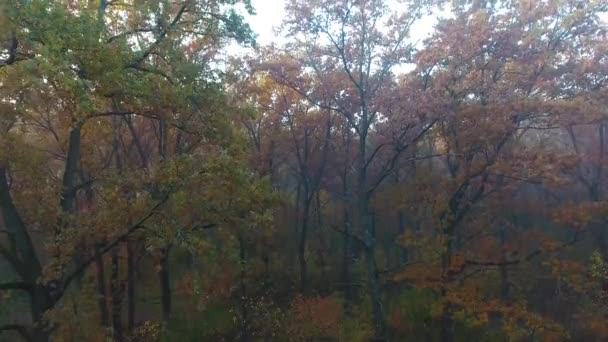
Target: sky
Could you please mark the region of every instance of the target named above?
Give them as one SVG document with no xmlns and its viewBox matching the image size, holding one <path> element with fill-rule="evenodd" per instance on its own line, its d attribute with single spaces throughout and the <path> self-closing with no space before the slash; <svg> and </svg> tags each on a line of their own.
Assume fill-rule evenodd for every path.
<svg viewBox="0 0 608 342">
<path fill-rule="evenodd" d="M 272 43 L 276 35 L 272 32 L 274 27 L 280 25 L 285 14 L 284 9 L 284 0 L 253 0 L 252 4 L 256 11 L 257 15 L 253 16 L 247 16 L 247 19 L 254 32 L 258 35 L 257 40 L 258 44 L 265 45 Z"/>
<path fill-rule="evenodd" d="M 267 45 L 275 41 L 275 35 L 272 28 L 280 25 L 285 15 L 284 5 L 286 0 L 252 0 L 252 4 L 255 9 L 257 14 L 253 16 L 245 16 L 252 29 L 257 35 L 257 41 L 259 45 Z M 422 39 L 429 35 L 432 31 L 433 26 L 436 20 L 436 16 L 425 16 L 412 26 L 412 36 L 415 40 Z"/>
</svg>

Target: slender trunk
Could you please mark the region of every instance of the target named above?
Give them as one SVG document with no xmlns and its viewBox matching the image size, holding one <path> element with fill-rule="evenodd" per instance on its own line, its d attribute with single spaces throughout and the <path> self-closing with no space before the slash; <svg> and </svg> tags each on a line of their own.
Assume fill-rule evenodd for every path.
<svg viewBox="0 0 608 342">
<path fill-rule="evenodd" d="M 448 274 L 451 263 L 454 244 L 454 229 L 453 224 L 447 222 L 447 226 L 444 231 L 444 248 L 442 258 L 442 282 L 440 293 L 441 297 L 445 299 L 447 295 L 447 286 L 449 274 Z M 441 330 L 440 334 L 442 342 L 450 342 L 454 341 L 454 323 L 452 317 L 452 309 L 449 301 L 444 301 L 443 306 L 441 320 Z"/>
<path fill-rule="evenodd" d="M 123 341 L 122 309 L 122 289 L 119 271 L 119 261 L 118 248 L 113 248 L 111 256 L 111 274 L 110 283 L 112 298 L 112 333 L 113 341 L 118 342 Z"/>
<path fill-rule="evenodd" d="M 127 301 L 127 330 L 130 334 L 134 328 L 135 308 L 135 259 L 132 240 L 127 240 Z"/>
<path fill-rule="evenodd" d="M 103 257 L 100 252 L 100 245 L 95 246 L 95 262 L 98 298 L 98 306 L 100 314 L 100 322 L 103 327 L 109 327 L 109 314 L 107 304 L 107 297 L 105 277 L 105 268 L 103 260 Z"/>
<path fill-rule="evenodd" d="M 350 269 L 350 234 L 349 230 L 350 224 L 348 209 L 347 205 L 345 203 L 343 211 L 343 224 L 344 228 L 343 241 L 343 258 L 342 262 L 343 266 L 343 272 L 342 276 L 344 289 L 344 309 L 345 315 L 350 316 L 352 315 L 352 291 Z"/>
<path fill-rule="evenodd" d="M 365 240 L 366 242 L 365 251 L 368 281 L 368 289 L 372 307 L 372 314 L 374 330 L 374 340 L 378 341 L 382 341 L 386 339 L 385 332 L 385 325 L 381 290 L 377 273 L 377 266 L 375 258 L 375 243 L 372 214 L 369 211 L 367 205 L 367 200 L 364 199 L 360 204 L 360 209 L 364 213 L 361 218 L 366 234 Z"/>
<path fill-rule="evenodd" d="M 318 188 L 315 192 L 316 216 L 317 220 L 316 225 L 317 230 L 317 234 L 319 238 L 319 245 L 318 253 L 322 279 L 326 279 L 326 272 L 325 249 L 325 244 L 324 237 L 322 231 L 322 223 L 323 225 L 320 197 L 320 192 Z"/>
<path fill-rule="evenodd" d="M 238 239 L 239 243 L 240 272 L 240 296 L 241 312 L 240 341 L 249 341 L 248 317 L 247 304 L 246 276 L 246 263 L 245 244 L 243 236 L 239 235 Z"/>
<path fill-rule="evenodd" d="M 377 341 L 382 341 L 386 340 L 385 331 L 385 323 L 381 290 L 377 273 L 377 267 L 375 257 L 375 234 L 372 220 L 373 216 L 369 209 L 369 195 L 367 189 L 367 174 L 366 133 L 361 133 L 359 144 L 358 183 L 358 198 L 359 220 L 364 234 L 367 275 L 368 281 L 368 289 L 372 307 L 372 321 L 374 329 L 374 335 L 373 339 Z M 368 126 L 367 119 L 367 115 L 364 114 L 361 121 L 360 132 L 367 132 Z"/>
<path fill-rule="evenodd" d="M 399 210 L 398 215 L 398 233 L 399 237 L 402 237 L 405 233 L 406 223 L 405 218 L 405 214 L 403 210 Z M 400 243 L 399 246 L 399 257 L 398 262 L 402 265 L 408 262 L 409 257 L 407 247 L 404 245 Z"/>
<path fill-rule="evenodd" d="M 298 178 L 298 182 L 296 192 L 295 202 L 293 231 L 294 236 L 292 240 L 294 244 L 290 250 L 289 256 L 290 258 L 290 266 L 293 270 L 293 274 L 295 274 L 297 266 L 296 265 L 296 260 L 298 252 L 299 246 L 299 236 L 298 238 L 299 232 L 300 217 L 301 195 L 301 190 L 302 186 L 300 181 Z"/>
<path fill-rule="evenodd" d="M 374 341 L 382 341 L 386 340 L 385 331 L 385 324 L 384 320 L 382 299 L 381 295 L 381 291 L 377 274 L 377 265 L 376 263 L 374 249 L 370 248 L 366 248 L 366 258 L 370 295 L 372 303 L 374 330 Z"/>
<path fill-rule="evenodd" d="M 307 272 L 306 251 L 306 246 L 308 230 L 309 223 L 310 209 L 310 197 L 306 189 L 304 192 L 304 200 L 303 207 L 302 220 L 299 243 L 298 254 L 300 269 L 300 282 L 301 290 L 302 292 L 306 291 L 308 278 Z"/>
<path fill-rule="evenodd" d="M 501 262 L 503 263 L 500 267 L 501 288 L 500 292 L 501 298 L 505 303 L 509 302 L 510 298 L 510 282 L 509 277 L 508 266 L 506 265 L 507 257 L 506 240 L 505 227 L 502 227 L 500 231 L 500 237 L 499 235 L 501 246 Z"/>
<path fill-rule="evenodd" d="M 352 315 L 352 304 L 353 296 L 351 274 L 350 269 L 351 253 L 350 220 L 349 213 L 348 190 L 349 161 L 351 142 L 351 134 L 350 129 L 346 129 L 344 138 L 346 150 L 345 153 L 345 159 L 341 177 L 342 185 L 342 194 L 344 198 L 343 207 L 343 227 L 344 231 L 343 238 L 343 258 L 342 262 L 343 268 L 342 277 L 344 289 L 344 311 L 347 317 Z"/>
<path fill-rule="evenodd" d="M 161 249 L 160 252 L 159 265 L 159 269 L 158 273 L 160 286 L 161 295 L 162 311 L 162 318 L 164 322 L 168 322 L 171 314 L 171 291 L 170 284 L 169 261 L 170 247 L 168 246 Z"/>
</svg>

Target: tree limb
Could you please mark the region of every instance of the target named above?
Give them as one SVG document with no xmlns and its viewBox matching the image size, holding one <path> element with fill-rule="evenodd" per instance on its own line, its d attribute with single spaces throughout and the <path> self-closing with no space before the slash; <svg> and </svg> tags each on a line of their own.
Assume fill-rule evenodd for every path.
<svg viewBox="0 0 608 342">
<path fill-rule="evenodd" d="M 9 282 L 5 283 L 0 283 L 0 291 L 17 290 L 29 291 L 32 287 L 31 285 L 25 282 Z"/>
<path fill-rule="evenodd" d="M 30 329 L 23 325 L 17 324 L 8 324 L 0 326 L 0 334 L 7 331 L 15 331 L 21 335 L 26 341 L 30 341 L 31 340 L 30 335 Z"/>
<path fill-rule="evenodd" d="M 167 202 L 170 196 L 170 193 L 166 193 L 155 206 L 150 209 L 148 213 L 137 222 L 129 227 L 125 232 L 103 247 L 99 249 L 98 254 L 90 257 L 80 264 L 76 266 L 75 270 L 63 278 L 62 284 L 62 288 L 59 294 L 63 294 L 67 289 L 72 281 L 87 269 L 95 260 L 98 255 L 103 255 L 111 250 L 121 242 L 125 241 L 135 231 L 143 227 L 145 222 L 154 215 L 156 214 L 158 209 Z"/>
</svg>

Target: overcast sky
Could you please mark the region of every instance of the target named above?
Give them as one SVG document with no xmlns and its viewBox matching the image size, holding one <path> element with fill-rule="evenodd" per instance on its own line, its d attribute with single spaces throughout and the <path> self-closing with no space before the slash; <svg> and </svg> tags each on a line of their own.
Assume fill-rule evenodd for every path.
<svg viewBox="0 0 608 342">
<path fill-rule="evenodd" d="M 280 25 L 285 15 L 284 6 L 285 0 L 251 0 L 257 14 L 253 16 L 246 15 L 247 20 L 254 32 L 258 35 L 257 39 L 258 45 L 266 45 L 272 43 L 275 39 L 275 35 L 273 31 L 273 27 Z M 417 22 L 412 29 L 412 35 L 415 40 L 424 38 L 431 33 L 435 20 L 435 16 L 427 16 Z"/>
<path fill-rule="evenodd" d="M 261 45 L 266 45 L 271 43 L 274 39 L 273 27 L 280 25 L 281 22 L 284 16 L 284 0 L 253 0 L 252 3 L 256 11 L 257 15 L 248 17 L 247 19 L 255 33 L 258 35 L 257 42 Z"/>
</svg>

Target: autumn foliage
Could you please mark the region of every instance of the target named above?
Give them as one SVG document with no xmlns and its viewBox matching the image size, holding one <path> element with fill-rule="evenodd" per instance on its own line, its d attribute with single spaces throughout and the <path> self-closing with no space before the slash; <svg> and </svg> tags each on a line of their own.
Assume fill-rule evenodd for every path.
<svg viewBox="0 0 608 342">
<path fill-rule="evenodd" d="M 281 42 L 260 46 L 247 22 L 256 2 L 247 0 L 95 1 L 14 0 L 0 3 L 0 341 L 326 341 L 600 341 L 608 339 L 608 268 L 607 195 L 608 0 L 459 0 L 455 1 L 373 0 L 284 0 L 285 17 L 277 30 Z"/>
</svg>

